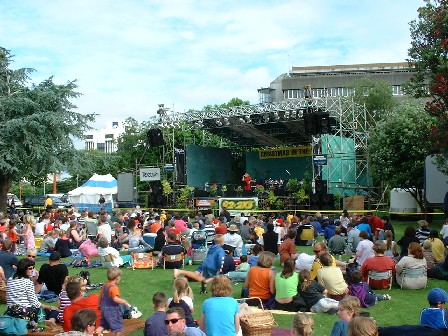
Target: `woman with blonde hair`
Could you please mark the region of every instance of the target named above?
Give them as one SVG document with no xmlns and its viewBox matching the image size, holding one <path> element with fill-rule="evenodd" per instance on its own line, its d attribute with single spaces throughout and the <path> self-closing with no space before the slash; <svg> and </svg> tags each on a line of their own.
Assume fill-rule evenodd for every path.
<svg viewBox="0 0 448 336">
<path fill-rule="evenodd" d="M 294 316 L 292 330 L 292 335 L 295 336 L 312 336 L 313 334 L 314 326 L 314 322 L 311 316 L 305 313 L 299 312 Z"/>
<path fill-rule="evenodd" d="M 413 242 L 409 244 L 408 251 L 408 255 L 404 256 L 396 265 L 396 278 L 398 283 L 402 289 L 421 289 L 426 287 L 427 283 L 427 272 L 426 274 L 427 262 L 424 256 L 422 247 L 418 242 Z"/>
<path fill-rule="evenodd" d="M 352 318 L 354 319 L 349 323 L 349 336 L 378 336 L 378 329 L 377 324 L 375 320 L 369 317 L 365 317 L 359 316 L 359 317 Z"/>
<path fill-rule="evenodd" d="M 275 259 L 275 255 L 271 252 L 265 251 L 259 254 L 258 261 L 256 266 L 251 267 L 246 278 L 244 288 L 248 290 L 248 297 L 257 297 L 261 299 L 265 308 L 272 309 L 275 303 L 275 300 L 272 295 L 275 294 L 275 272 L 271 268 Z M 250 299 L 247 303 L 250 305 L 258 305 L 259 302 L 255 299 L 253 303 Z"/>
<path fill-rule="evenodd" d="M 186 323 L 187 327 L 198 327 L 192 315 L 194 313 L 193 296 L 193 292 L 186 277 L 180 277 L 174 280 L 173 291 L 173 297 L 168 299 L 167 303 L 169 308 L 181 307 L 184 311 L 186 316 Z"/>
<path fill-rule="evenodd" d="M 202 307 L 202 312 L 199 324 L 202 331 L 208 336 L 223 335 L 236 336 L 240 330 L 239 317 L 239 306 L 237 301 L 232 297 L 233 289 L 230 279 L 224 275 L 217 275 L 211 282 L 211 289 L 212 297 L 204 301 Z"/>
</svg>

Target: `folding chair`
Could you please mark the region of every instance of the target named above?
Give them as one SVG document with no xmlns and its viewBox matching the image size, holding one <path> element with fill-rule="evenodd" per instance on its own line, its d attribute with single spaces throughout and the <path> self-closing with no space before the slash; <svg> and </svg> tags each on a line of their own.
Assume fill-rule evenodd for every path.
<svg viewBox="0 0 448 336">
<path fill-rule="evenodd" d="M 171 255 L 165 254 L 163 256 L 163 266 L 165 270 L 166 268 L 166 264 L 168 263 L 181 262 L 182 264 L 182 269 L 185 265 L 185 260 L 184 253 L 180 253 L 180 254 Z"/>
<path fill-rule="evenodd" d="M 95 240 L 97 236 L 98 232 L 98 225 L 96 221 L 86 221 L 86 224 L 87 238 L 90 238 L 91 240 Z"/>
<path fill-rule="evenodd" d="M 370 286 L 370 280 L 389 280 L 389 284 L 388 286 L 390 291 L 393 281 L 393 277 L 392 270 L 381 272 L 373 270 L 370 270 L 368 273 L 367 282 Z"/>
<path fill-rule="evenodd" d="M 150 253 L 132 253 L 133 265 L 132 267 L 134 271 L 136 269 L 147 269 L 149 268 L 154 269 L 154 265 L 155 263 L 152 252 L 148 252 Z"/>
<path fill-rule="evenodd" d="M 311 241 L 311 245 L 314 246 L 315 241 L 314 232 L 314 228 L 306 228 L 304 229 L 303 229 L 300 235 L 300 240 L 305 241 Z M 308 243 L 307 244 L 308 246 Z"/>
</svg>

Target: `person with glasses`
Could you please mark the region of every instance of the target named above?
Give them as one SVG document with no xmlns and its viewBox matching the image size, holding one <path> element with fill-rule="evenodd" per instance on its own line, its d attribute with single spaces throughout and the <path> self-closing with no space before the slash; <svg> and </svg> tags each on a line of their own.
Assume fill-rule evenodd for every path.
<svg viewBox="0 0 448 336">
<path fill-rule="evenodd" d="M 55 323 L 58 313 L 57 307 L 46 305 L 39 302 L 35 292 L 33 283 L 30 278 L 34 270 L 34 261 L 27 258 L 23 258 L 18 262 L 16 274 L 12 278 L 8 280 L 6 290 L 6 300 L 7 308 L 6 315 L 26 319 L 32 321 L 37 322 L 37 315 L 41 307 L 43 308 L 46 316 L 47 324 L 54 327 L 57 325 Z"/>
<path fill-rule="evenodd" d="M 326 242 L 319 242 L 314 245 L 313 250 L 313 251 L 315 255 L 315 262 L 314 260 L 310 273 L 311 271 L 311 280 L 312 280 L 316 279 L 318 270 L 322 268 L 322 264 L 320 260 L 320 256 L 327 252 L 327 247 L 325 243 Z M 331 266 L 337 266 L 341 268 L 341 269 L 345 269 L 347 267 L 347 263 L 338 260 L 332 256 L 331 257 L 332 261 L 331 262 Z"/>
<path fill-rule="evenodd" d="M 195 327 L 186 327 L 186 320 L 184 310 L 180 307 L 174 307 L 176 308 L 171 308 L 167 310 L 166 314 L 166 318 L 164 322 L 167 328 L 168 333 L 177 332 L 184 332 L 188 336 L 205 336 L 205 333 L 200 330 L 199 328 Z"/>
<path fill-rule="evenodd" d="M 37 251 L 35 248 L 31 248 L 26 251 L 27 258 L 35 262 L 35 259 L 37 255 Z M 36 270 L 38 269 L 34 269 L 30 278 L 33 281 L 35 288 L 37 284 L 37 278 L 38 280 L 39 272 Z"/>
</svg>

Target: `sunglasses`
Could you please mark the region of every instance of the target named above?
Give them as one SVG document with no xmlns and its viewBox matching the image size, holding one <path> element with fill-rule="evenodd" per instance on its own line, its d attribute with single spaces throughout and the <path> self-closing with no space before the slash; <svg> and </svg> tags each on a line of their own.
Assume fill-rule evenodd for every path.
<svg viewBox="0 0 448 336">
<path fill-rule="evenodd" d="M 34 255 L 27 255 L 28 258 L 36 258 L 36 256 Z"/>
<path fill-rule="evenodd" d="M 28 270 L 32 270 L 36 267 L 33 266 L 30 266 L 29 265 Z"/>
<path fill-rule="evenodd" d="M 165 325 L 169 325 L 169 323 L 174 324 L 175 324 L 182 318 L 174 318 L 172 319 L 164 320 Z"/>
<path fill-rule="evenodd" d="M 314 253 L 318 253 L 322 251 L 323 250 L 313 250 Z"/>
</svg>

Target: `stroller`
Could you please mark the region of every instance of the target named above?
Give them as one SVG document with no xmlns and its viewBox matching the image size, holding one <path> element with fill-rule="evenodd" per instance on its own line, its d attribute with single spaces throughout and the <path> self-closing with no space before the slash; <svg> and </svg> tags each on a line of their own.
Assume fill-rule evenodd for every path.
<svg viewBox="0 0 448 336">
<path fill-rule="evenodd" d="M 207 253 L 207 232 L 203 230 L 197 230 L 192 233 L 191 242 L 191 259 L 193 264 L 196 262 L 200 262 L 202 263 L 206 257 Z"/>
</svg>

